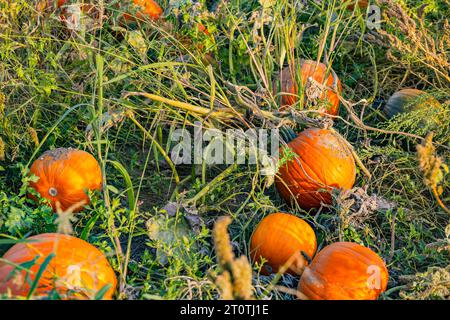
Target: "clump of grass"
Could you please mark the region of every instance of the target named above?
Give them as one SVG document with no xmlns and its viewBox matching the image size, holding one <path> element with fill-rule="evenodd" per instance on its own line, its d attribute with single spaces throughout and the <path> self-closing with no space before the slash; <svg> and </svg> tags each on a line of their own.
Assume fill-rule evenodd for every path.
<svg viewBox="0 0 450 320">
<path fill-rule="evenodd" d="M 450 214 L 450 209 L 446 207 L 440 198 L 440 195 L 444 192 L 441 184 L 445 176 L 449 171 L 447 165 L 443 162 L 442 158 L 436 155 L 435 146 L 432 144 L 433 134 L 431 133 L 427 135 L 425 142 L 417 146 L 417 153 L 419 161 L 419 166 L 422 171 L 424 175 L 424 182 L 432 191 L 438 203 L 446 212 Z"/>
<path fill-rule="evenodd" d="M 436 267 L 431 267 L 425 272 L 419 273 L 415 275 L 409 275 L 401 276 L 401 281 L 407 283 L 401 291 L 400 295 L 403 299 L 412 300 L 428 300 L 432 299 L 447 300 L 450 298 L 450 265 L 444 268 Z"/>
<path fill-rule="evenodd" d="M 382 29 L 377 32 L 387 40 L 391 48 L 387 52 L 387 57 L 397 64 L 406 68 L 418 78 L 433 84 L 438 87 L 445 88 L 450 80 L 450 63 L 448 60 L 448 48 L 450 44 L 450 38 L 449 23 L 447 19 L 442 21 L 439 34 L 432 34 L 425 24 L 424 20 L 420 18 L 416 19 L 412 18 L 401 5 L 391 0 L 380 0 L 379 2 L 383 7 L 383 14 L 387 25 L 390 29 L 389 31 Z"/>
</svg>

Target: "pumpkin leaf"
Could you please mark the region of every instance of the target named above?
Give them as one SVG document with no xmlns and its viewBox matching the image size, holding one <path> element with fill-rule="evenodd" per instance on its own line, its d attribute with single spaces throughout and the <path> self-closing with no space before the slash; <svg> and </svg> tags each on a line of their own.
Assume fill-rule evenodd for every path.
<svg viewBox="0 0 450 320">
<path fill-rule="evenodd" d="M 179 218 L 171 217 L 167 215 L 158 215 L 150 218 L 146 224 L 148 237 L 155 242 L 157 260 L 162 265 L 167 265 L 169 256 L 184 256 L 183 249 L 187 247 L 183 243 L 183 238 L 190 238 L 193 236 L 192 231 L 184 217 Z"/>
</svg>

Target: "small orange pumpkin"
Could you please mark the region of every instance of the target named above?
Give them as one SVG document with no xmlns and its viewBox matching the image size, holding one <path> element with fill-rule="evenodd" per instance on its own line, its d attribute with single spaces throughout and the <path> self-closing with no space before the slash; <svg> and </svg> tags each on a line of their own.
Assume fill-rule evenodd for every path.
<svg viewBox="0 0 450 320">
<path fill-rule="evenodd" d="M 281 72 L 278 80 L 274 81 L 273 85 L 274 91 L 274 95 L 281 93 L 281 98 L 280 105 L 282 109 L 288 106 L 294 105 L 298 100 L 298 95 L 299 89 L 295 77 L 291 72 L 291 67 L 285 67 Z M 302 88 L 306 88 L 310 77 L 322 85 L 328 87 L 333 88 L 335 80 L 331 73 L 327 74 L 327 67 L 322 63 L 316 63 L 316 61 L 308 60 L 301 60 L 300 73 L 300 77 L 302 84 Z M 323 113 L 331 115 L 335 115 L 338 113 L 339 105 L 339 97 L 333 90 L 329 89 L 318 88 L 319 91 L 316 95 L 318 96 L 316 102 L 325 102 L 326 107 L 320 110 Z M 342 91 L 342 86 L 340 80 L 336 77 L 337 87 L 340 94 Z M 281 90 L 277 90 L 279 86 Z"/>
<path fill-rule="evenodd" d="M 387 117 L 391 118 L 395 116 L 400 113 L 417 110 L 429 108 L 438 109 L 442 108 L 439 102 L 432 96 L 427 95 L 427 93 L 417 89 L 407 88 L 398 91 L 393 94 L 388 100 L 383 110 Z"/>
<path fill-rule="evenodd" d="M 275 179 L 276 186 L 281 196 L 289 203 L 295 199 L 302 208 L 308 209 L 320 207 L 321 203 L 327 204 L 331 204 L 332 200 L 330 192 L 332 188 L 345 189 L 351 189 L 355 181 L 356 173 L 356 168 L 353 156 L 348 146 L 341 137 L 337 136 L 333 131 L 326 129 L 311 128 L 302 132 L 294 139 L 286 145 L 296 154 L 296 158 L 289 161 L 278 169 L 278 173 Z M 280 158 L 284 155 L 283 148 L 280 151 Z"/>
<path fill-rule="evenodd" d="M 303 255 L 302 251 L 309 257 L 314 256 L 317 248 L 317 243 L 315 234 L 313 230 L 306 221 L 290 214 L 278 212 L 268 215 L 261 221 L 255 230 L 251 238 L 250 247 L 252 260 L 259 263 L 263 258 L 267 261 L 261 270 L 263 274 L 267 275 L 272 272 L 276 273 L 280 271 L 280 268 L 289 266 L 286 271 L 291 274 L 301 274 L 308 262 Z"/>
<path fill-rule="evenodd" d="M 50 261 L 39 280 L 33 296 L 38 297 L 45 297 L 53 290 L 57 291 L 60 296 L 67 299 L 87 299 L 95 297 L 96 293 L 107 285 L 111 285 L 102 298 L 111 299 L 114 293 L 117 283 L 115 274 L 108 261 L 102 252 L 87 242 L 78 238 L 67 235 L 54 233 L 47 233 L 30 237 L 24 242 L 16 244 L 7 251 L 0 262 L 0 294 L 5 294 L 15 297 L 23 297 L 28 295 L 30 288 L 41 265 L 51 253 L 56 254 Z M 27 276 L 27 270 L 20 270 L 16 266 L 35 260 L 34 265 L 30 267 Z"/>
<path fill-rule="evenodd" d="M 102 185 L 102 176 L 101 169 L 96 159 L 90 154 L 84 151 L 70 148 L 60 148 L 53 150 L 47 151 L 34 162 L 30 169 L 30 173 L 39 178 L 37 182 L 31 182 L 30 186 L 34 188 L 43 197 L 49 200 L 52 207 L 56 212 L 56 203 L 59 202 L 63 211 L 75 204 L 84 201 L 87 205 L 90 201 L 86 191 L 89 190 L 100 190 Z M 81 211 L 81 207 L 74 211 Z"/>
<path fill-rule="evenodd" d="M 382 259 L 370 249 L 355 243 L 347 242 L 337 242 L 326 247 L 317 254 L 310 265 L 306 267 L 300 280 L 298 290 L 312 300 L 376 300 L 380 294 L 386 290 L 388 279 L 388 271 Z"/>
<path fill-rule="evenodd" d="M 143 20 L 147 17 L 154 21 L 158 20 L 161 16 L 163 12 L 162 8 L 159 5 L 156 1 L 152 0 L 133 0 L 133 4 L 140 9 L 135 16 L 127 13 L 123 15 L 124 19 L 128 22 L 134 22 L 137 20 Z"/>
</svg>

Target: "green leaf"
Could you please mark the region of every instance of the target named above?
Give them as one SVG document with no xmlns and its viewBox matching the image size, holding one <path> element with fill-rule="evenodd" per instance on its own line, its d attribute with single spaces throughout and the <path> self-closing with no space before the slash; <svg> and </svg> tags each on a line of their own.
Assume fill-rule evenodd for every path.
<svg viewBox="0 0 450 320">
<path fill-rule="evenodd" d="M 107 292 L 112 286 L 112 285 L 108 283 L 99 290 L 96 294 L 94 299 L 97 300 L 103 300 L 104 296 Z"/>
<path fill-rule="evenodd" d="M 51 260 L 52 259 L 56 256 L 55 253 L 51 253 L 50 255 L 46 257 L 46 258 L 40 267 L 32 284 L 29 291 L 27 296 L 27 300 L 30 299 L 30 298 L 36 289 L 40 279 L 41 278 L 43 273 L 46 269 Z"/>
</svg>

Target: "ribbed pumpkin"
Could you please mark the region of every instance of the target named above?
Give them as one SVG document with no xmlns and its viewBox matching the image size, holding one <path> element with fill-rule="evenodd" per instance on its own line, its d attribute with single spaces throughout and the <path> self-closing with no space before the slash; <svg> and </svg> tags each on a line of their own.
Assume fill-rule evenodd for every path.
<svg viewBox="0 0 450 320">
<path fill-rule="evenodd" d="M 305 268 L 300 280 L 298 290 L 312 300 L 374 300 L 378 298 L 380 294 L 386 290 L 388 279 L 388 271 L 382 259 L 370 249 L 355 243 L 347 242 L 337 242 L 326 247 L 317 254 L 310 265 Z"/>
<path fill-rule="evenodd" d="M 389 98 L 384 108 L 384 112 L 389 119 L 400 113 L 413 111 L 421 109 L 437 109 L 441 108 L 440 103 L 433 97 L 429 95 L 425 92 L 417 89 L 407 88 L 396 92 Z"/>
<path fill-rule="evenodd" d="M 7 251 L 0 262 L 0 294 L 6 294 L 15 297 L 23 297 L 28 295 L 30 288 L 41 265 L 51 253 L 56 254 L 50 261 L 38 282 L 36 289 L 33 294 L 34 297 L 46 297 L 53 289 L 65 299 L 85 299 L 94 298 L 98 291 L 110 284 L 110 287 L 102 298 L 111 299 L 114 293 L 117 283 L 115 274 L 108 261 L 102 252 L 87 242 L 72 236 L 54 233 L 47 233 L 29 237 L 25 242 L 16 244 Z M 16 265 L 21 265 L 36 259 L 35 263 L 29 268 L 30 272 L 26 275 L 27 271 L 17 269 Z"/>
<path fill-rule="evenodd" d="M 273 83 L 274 95 L 278 93 L 281 95 L 280 103 L 281 109 L 287 106 L 291 106 L 298 101 L 299 88 L 295 76 L 291 72 L 291 67 L 285 67 L 281 72 L 279 78 Z M 328 87 L 333 88 L 334 80 L 332 73 L 327 74 L 327 67 L 322 63 L 317 64 L 316 61 L 308 60 L 301 60 L 300 73 L 300 77 L 303 91 L 302 92 L 303 96 L 306 97 L 305 88 L 308 82 L 308 78 L 310 77 L 322 85 Z M 315 102 L 320 102 L 326 105 L 325 107 L 320 109 L 321 112 L 331 115 L 335 115 L 338 113 L 339 105 L 339 99 L 337 94 L 332 90 L 319 88 Z M 336 79 L 338 91 L 342 93 L 342 86 L 340 80 Z M 296 68 L 294 65 L 294 71 Z"/>
<path fill-rule="evenodd" d="M 255 230 L 251 238 L 250 245 L 250 254 L 254 262 L 261 262 L 263 257 L 267 261 L 261 270 L 262 273 L 267 275 L 271 272 L 277 273 L 281 267 L 289 265 L 289 267 L 286 271 L 291 274 L 301 274 L 308 262 L 303 255 L 302 251 L 309 257 L 313 257 L 316 251 L 317 247 L 316 237 L 314 232 L 307 222 L 293 215 L 279 212 L 268 215 L 261 221 Z"/>
<path fill-rule="evenodd" d="M 83 201 L 87 204 L 90 202 L 89 198 L 86 192 L 89 190 L 100 190 L 102 185 L 102 176 L 101 169 L 96 159 L 90 154 L 84 151 L 70 148 L 61 148 L 47 151 L 34 162 L 30 169 L 30 173 L 38 177 L 38 181 L 30 184 L 43 197 L 49 200 L 53 209 L 56 210 L 56 202 L 59 201 L 62 211 L 77 203 Z M 81 211 L 81 207 L 74 211 Z"/>
<path fill-rule="evenodd" d="M 144 20 L 146 17 L 152 20 L 158 20 L 161 16 L 163 12 L 162 8 L 159 5 L 156 1 L 152 0 L 133 0 L 132 2 L 136 7 L 138 11 L 134 16 L 127 13 L 123 15 L 124 19 L 128 22 L 135 22 L 137 18 L 137 20 Z"/>
<path fill-rule="evenodd" d="M 327 204 L 331 204 L 332 200 L 330 192 L 332 188 L 347 189 L 351 189 L 355 181 L 356 171 L 354 159 L 348 145 L 344 142 L 342 137 L 337 136 L 333 131 L 326 129 L 311 128 L 302 132 L 294 139 L 286 145 L 296 154 L 296 158 L 289 161 L 279 168 L 275 181 L 277 189 L 286 202 L 290 203 L 295 199 L 302 208 L 307 209 L 320 207 L 321 203 Z M 280 151 L 280 159 L 285 154 L 282 148 Z"/>
</svg>

